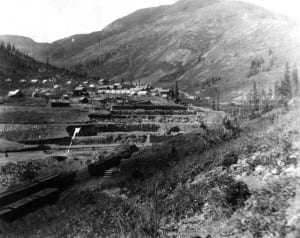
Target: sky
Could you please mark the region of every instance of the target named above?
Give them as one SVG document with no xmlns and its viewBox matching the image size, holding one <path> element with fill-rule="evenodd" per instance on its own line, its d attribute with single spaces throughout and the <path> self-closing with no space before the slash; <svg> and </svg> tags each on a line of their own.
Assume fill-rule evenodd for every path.
<svg viewBox="0 0 300 238">
<path fill-rule="evenodd" d="M 100 30 L 113 21 L 129 14 L 139 9 L 173 3 L 177 0 L 0 0 L 0 35 L 7 34 L 20 35 L 27 36 L 39 42 L 51 42 L 74 34 L 87 33 Z M 299 15 L 300 4 L 300 0 L 243 0 L 260 5 L 272 11 L 291 16 L 300 22 L 300 13 Z"/>
<path fill-rule="evenodd" d="M 246 1 L 263 7 L 274 12 L 292 17 L 300 23 L 300 13 L 299 15 L 300 1 L 298 0 L 244 0 Z"/>
</svg>

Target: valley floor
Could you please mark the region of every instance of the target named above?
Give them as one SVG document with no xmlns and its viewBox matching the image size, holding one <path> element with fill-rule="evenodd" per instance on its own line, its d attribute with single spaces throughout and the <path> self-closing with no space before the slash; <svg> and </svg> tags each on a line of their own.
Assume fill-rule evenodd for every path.
<svg viewBox="0 0 300 238">
<path fill-rule="evenodd" d="M 120 173 L 114 177 L 106 179 L 100 178 L 85 180 L 75 188 L 70 189 L 56 205 L 46 207 L 28 215 L 10 224 L 0 223 L 0 237 L 189 237 L 254 237 L 287 237 L 292 238 L 300 237 L 300 163 L 300 101 L 295 101 L 289 105 L 289 110 L 278 109 L 258 119 L 243 124 L 243 131 L 238 138 L 232 138 L 231 132 L 211 131 L 203 131 L 177 137 L 163 144 L 146 148 L 135 154 L 129 163 L 122 165 Z"/>
</svg>

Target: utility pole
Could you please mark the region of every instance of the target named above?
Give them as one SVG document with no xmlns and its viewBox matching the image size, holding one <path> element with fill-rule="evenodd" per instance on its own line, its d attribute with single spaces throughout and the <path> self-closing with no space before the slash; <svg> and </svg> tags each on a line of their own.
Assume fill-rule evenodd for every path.
<svg viewBox="0 0 300 238">
<path fill-rule="evenodd" d="M 48 72 L 49 60 L 49 54 L 47 50 L 46 61 L 46 68 Z"/>
<path fill-rule="evenodd" d="M 66 69 L 66 58 L 65 53 L 63 59 L 64 57 L 64 69 Z"/>
<path fill-rule="evenodd" d="M 218 87 L 216 87 L 217 95 L 217 103 L 216 107 L 217 105 L 217 110 L 221 109 L 220 108 L 220 91 Z"/>
</svg>

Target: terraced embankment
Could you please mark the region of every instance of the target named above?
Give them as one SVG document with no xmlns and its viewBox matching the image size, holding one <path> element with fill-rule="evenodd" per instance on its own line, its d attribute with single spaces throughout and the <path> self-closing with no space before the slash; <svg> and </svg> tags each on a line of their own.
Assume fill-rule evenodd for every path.
<svg viewBox="0 0 300 238">
<path fill-rule="evenodd" d="M 64 109 L 56 109 L 45 107 L 20 107 L 4 106 L 0 106 L 0 137 L 4 138 L 8 140 L 15 141 L 35 140 L 39 139 L 61 137 L 67 136 L 67 133 L 65 131 L 65 127 L 69 124 L 77 122 L 77 123 L 86 121 L 88 120 L 87 111 L 79 109 L 74 109 L 70 108 Z"/>
</svg>

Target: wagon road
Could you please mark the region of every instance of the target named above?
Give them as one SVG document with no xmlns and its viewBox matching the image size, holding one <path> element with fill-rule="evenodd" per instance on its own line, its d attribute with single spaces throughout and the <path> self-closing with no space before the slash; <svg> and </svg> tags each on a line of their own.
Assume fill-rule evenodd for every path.
<svg viewBox="0 0 300 238">
<path fill-rule="evenodd" d="M 47 151 L 34 151 L 10 152 L 8 153 L 8 157 L 6 157 L 5 153 L 0 153 L 0 165 L 5 164 L 10 162 L 14 162 L 14 163 L 22 161 L 31 160 L 44 159 L 50 156 L 58 153 L 65 154 L 66 154 L 68 150 L 68 146 L 51 146 L 51 150 Z M 107 151 L 109 152 L 115 150 L 113 149 L 119 145 L 120 144 L 96 144 L 94 145 L 76 145 L 72 146 L 70 151 L 70 155 L 76 155 L 76 153 L 85 152 L 100 152 Z"/>
</svg>

